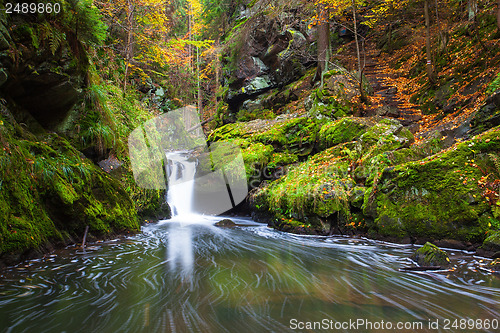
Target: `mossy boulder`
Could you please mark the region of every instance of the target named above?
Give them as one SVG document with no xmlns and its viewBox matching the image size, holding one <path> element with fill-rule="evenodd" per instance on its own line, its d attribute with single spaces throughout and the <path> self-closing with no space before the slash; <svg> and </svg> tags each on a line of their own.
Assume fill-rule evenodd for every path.
<svg viewBox="0 0 500 333">
<path fill-rule="evenodd" d="M 450 264 L 450 260 L 446 252 L 440 249 L 432 243 L 428 242 L 415 252 L 411 257 L 414 260 L 421 266 L 436 266 L 445 267 Z"/>
<path fill-rule="evenodd" d="M 320 127 L 319 122 L 313 119 L 305 117 L 300 117 L 298 118 L 294 118 L 274 126 L 270 129 L 261 133 L 255 134 L 255 140 L 262 142 L 266 144 L 271 144 L 279 150 L 286 150 L 301 156 L 309 155 L 313 150 L 316 140 L 317 133 Z"/>
<path fill-rule="evenodd" d="M 349 194 L 355 184 L 349 176 L 347 160 L 339 154 L 338 149 L 332 148 L 313 156 L 307 161 L 290 167 L 287 174 L 266 186 L 261 187 L 252 193 L 252 201 L 256 210 L 267 210 L 267 213 L 278 218 L 284 218 L 286 223 L 289 219 L 301 221 L 306 224 L 324 231 L 339 223 L 341 219 L 349 215 Z"/>
<path fill-rule="evenodd" d="M 0 116 L 0 140 L 4 147 L 0 152 L 0 173 L 1 177 L 0 206 L 0 257 L 32 251 L 41 250 L 54 244 L 80 239 L 86 226 L 90 226 L 89 233 L 94 236 L 103 236 L 121 232 L 134 232 L 139 230 L 137 214 L 133 203 L 118 181 L 111 177 L 90 161 L 86 159 L 63 138 L 55 134 L 46 135 L 37 141 L 26 140 L 18 136 L 22 128 L 14 122 L 9 122 Z"/>
<path fill-rule="evenodd" d="M 364 201 L 365 191 L 366 193 L 366 188 L 361 186 L 356 186 L 351 192 L 350 194 L 349 201 L 352 206 L 356 208 L 361 209 Z"/>
<path fill-rule="evenodd" d="M 500 231 L 494 231 L 485 239 L 482 246 L 481 247 L 483 250 L 495 252 L 500 252 Z"/>
<path fill-rule="evenodd" d="M 248 179 L 259 174 L 265 167 L 270 161 L 273 155 L 274 150 L 272 146 L 263 144 L 259 142 L 250 144 L 247 148 L 243 149 L 242 154 L 245 165 L 246 173 Z"/>
<path fill-rule="evenodd" d="M 335 146 L 342 143 L 353 141 L 366 132 L 368 128 L 374 125 L 375 123 L 372 118 L 363 118 L 347 117 L 335 121 L 326 123 L 321 128 L 318 135 L 318 143 L 319 149 L 324 149 Z"/>
<path fill-rule="evenodd" d="M 406 163 L 383 169 L 374 181 L 373 189 L 368 190 L 363 207 L 365 215 L 373 217 L 375 221 L 369 226 L 375 233 L 388 236 L 430 239 L 451 239 L 475 242 L 482 242 L 491 224 L 486 215 L 492 208 L 483 195 L 484 187 L 481 179 L 485 178 L 484 170 L 492 166 L 487 154 L 500 148 L 499 131 L 492 131 L 468 141 L 458 144 L 447 150 L 419 161 Z"/>
<path fill-rule="evenodd" d="M 279 116 L 272 120 L 264 120 L 260 119 L 244 123 L 240 123 L 228 124 L 212 132 L 209 136 L 209 141 L 225 141 L 236 138 L 243 138 L 253 142 L 259 142 L 267 145 L 271 145 L 278 151 L 288 151 L 303 156 L 310 154 L 315 146 L 317 134 L 321 125 L 320 121 L 307 117 Z"/>
</svg>

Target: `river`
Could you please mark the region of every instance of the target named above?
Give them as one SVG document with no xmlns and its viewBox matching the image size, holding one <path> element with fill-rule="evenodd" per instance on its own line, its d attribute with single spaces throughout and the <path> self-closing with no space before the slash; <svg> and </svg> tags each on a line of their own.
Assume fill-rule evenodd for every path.
<svg viewBox="0 0 500 333">
<path fill-rule="evenodd" d="M 472 332 L 497 330 L 477 327 L 487 321 L 498 326 L 500 293 L 500 278 L 481 269 L 487 261 L 459 251 L 450 251 L 453 265 L 450 271 L 411 273 L 398 270 L 410 264 L 408 257 L 415 251 L 410 247 L 367 240 L 337 237 L 301 236 L 283 233 L 245 219 L 235 219 L 238 227 L 223 229 L 212 226 L 219 219 L 200 217 L 187 221 L 174 219 L 144 226 L 141 234 L 127 238 L 93 244 L 85 251 L 71 247 L 41 259 L 29 261 L 2 271 L 0 275 L 0 332 L 247 332 L 328 331 L 317 328 L 330 328 L 334 331 L 354 332 L 353 321 L 361 325 L 355 328 L 360 332 L 392 331 L 379 325 L 393 325 L 393 331 L 422 332 L 462 332 L 459 320 L 474 319 Z M 419 325 L 407 330 L 395 329 L 399 322 L 405 325 Z"/>
</svg>

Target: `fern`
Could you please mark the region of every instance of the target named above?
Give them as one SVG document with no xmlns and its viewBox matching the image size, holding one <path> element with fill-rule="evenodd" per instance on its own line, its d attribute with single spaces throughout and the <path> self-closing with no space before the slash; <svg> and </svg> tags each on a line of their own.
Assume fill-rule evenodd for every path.
<svg viewBox="0 0 500 333">
<path fill-rule="evenodd" d="M 52 26 L 49 22 L 45 21 L 44 23 L 40 25 L 39 29 L 40 33 L 40 39 L 44 41 L 48 41 L 49 49 L 54 56 L 56 52 L 64 43 L 66 38 L 65 34 Z"/>
<path fill-rule="evenodd" d="M 108 148 L 113 147 L 116 143 L 116 138 L 113 130 L 109 126 L 105 125 L 100 122 L 97 122 L 86 129 L 82 134 L 81 139 L 83 144 L 92 144 L 96 146 L 98 152 L 102 154 Z"/>
<path fill-rule="evenodd" d="M 32 27 L 28 27 L 27 30 L 32 40 L 32 44 L 35 49 L 38 50 L 40 47 L 40 42 L 38 34 Z"/>
</svg>

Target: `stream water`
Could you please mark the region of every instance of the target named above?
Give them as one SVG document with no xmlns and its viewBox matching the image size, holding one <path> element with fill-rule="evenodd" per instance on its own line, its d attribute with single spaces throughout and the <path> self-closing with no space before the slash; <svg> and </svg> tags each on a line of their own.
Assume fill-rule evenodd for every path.
<svg viewBox="0 0 500 333">
<path fill-rule="evenodd" d="M 447 320 L 464 319 L 499 319 L 500 279 L 481 270 L 481 259 L 458 253 L 452 255 L 455 270 L 448 272 L 406 273 L 397 270 L 408 263 L 407 257 L 413 252 L 410 248 L 365 240 L 334 237 L 308 237 L 281 233 L 247 220 L 235 219 L 241 226 L 230 229 L 219 229 L 212 225 L 214 219 L 201 219 L 195 223 L 167 221 L 145 226 L 142 234 L 127 239 L 95 244 L 84 253 L 73 248 L 66 249 L 44 259 L 34 260 L 6 270 L 0 274 L 0 331 L 7 332 L 277 332 L 292 331 L 294 321 L 334 321 L 365 320 L 373 322 L 418 322 L 423 324 L 423 330 L 411 329 L 406 331 L 460 332 L 465 330 L 452 328 L 443 330 Z M 429 322 L 439 319 L 440 330 L 429 330 Z M 469 331 L 499 331 L 492 328 Z M 358 331 L 378 331 L 362 328 Z"/>
<path fill-rule="evenodd" d="M 453 267 L 447 271 L 409 273 L 398 270 L 410 263 L 408 258 L 415 250 L 410 247 L 342 237 L 301 236 L 283 233 L 243 218 L 231 218 L 239 225 L 234 228 L 219 229 L 212 224 L 222 219 L 193 214 L 187 200 L 169 199 L 178 214 L 170 220 L 144 226 L 141 234 L 127 238 L 93 244 L 85 251 L 72 247 L 59 251 L 44 258 L 23 263 L 0 272 L 0 332 L 284 332 L 293 331 L 386 332 L 463 332 L 499 332 L 500 294 L 500 278 L 484 270 L 486 260 L 456 251 L 450 251 Z M 180 165 L 170 170 L 170 175 L 180 175 L 176 170 L 192 168 Z M 191 191 L 192 187 L 180 182 L 179 192 Z"/>
</svg>

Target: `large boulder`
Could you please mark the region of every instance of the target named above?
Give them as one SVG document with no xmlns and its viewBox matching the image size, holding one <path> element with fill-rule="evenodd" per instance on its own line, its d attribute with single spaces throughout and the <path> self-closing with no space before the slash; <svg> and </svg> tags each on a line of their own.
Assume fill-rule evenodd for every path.
<svg viewBox="0 0 500 333">
<path fill-rule="evenodd" d="M 488 132 L 471 140 L 456 144 L 453 148 L 418 161 L 406 163 L 380 170 L 373 180 L 373 187 L 366 191 L 363 212 L 374 220 L 369 226 L 374 234 L 403 238 L 409 237 L 415 240 L 431 240 L 452 239 L 469 242 L 482 242 L 491 225 L 491 206 L 485 194 L 486 187 L 484 169 L 491 169 L 491 162 L 488 154 L 497 151 L 500 147 L 499 130 Z"/>
<path fill-rule="evenodd" d="M 310 43 L 300 29 L 304 28 L 298 23 L 285 27 L 282 20 L 278 17 L 273 17 L 262 14 L 258 14 L 250 18 L 242 24 L 243 29 L 236 29 L 229 39 L 234 41 L 227 49 L 227 54 L 237 54 L 237 57 L 226 57 L 226 66 L 225 82 L 230 88 L 227 97 L 228 104 L 235 110 L 246 100 L 259 95 L 275 87 L 281 87 L 301 77 L 305 71 L 305 65 L 315 58 L 310 49 Z"/>
</svg>

